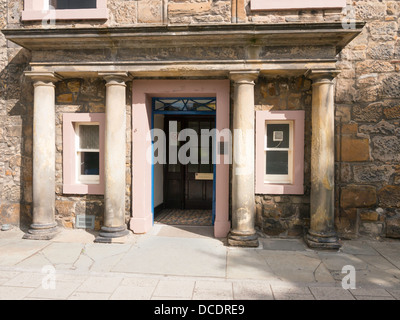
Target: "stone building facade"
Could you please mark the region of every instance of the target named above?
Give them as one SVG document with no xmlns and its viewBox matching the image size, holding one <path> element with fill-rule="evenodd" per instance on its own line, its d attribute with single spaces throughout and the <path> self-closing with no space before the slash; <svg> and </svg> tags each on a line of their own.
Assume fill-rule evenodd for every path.
<svg viewBox="0 0 400 320">
<path fill-rule="evenodd" d="M 151 168 L 144 163 L 145 131 L 150 129 L 151 105 L 137 97 L 206 96 L 210 94 L 217 98 L 216 129 L 250 129 L 254 133 L 245 159 L 215 168 L 215 236 L 228 236 L 232 245 L 257 245 L 257 231 L 271 236 L 292 237 L 305 236 L 311 246 L 338 247 L 338 238 L 356 238 L 361 236 L 400 238 L 400 91 L 399 87 L 400 45 L 397 38 L 400 8 L 398 1 L 375 0 L 333 1 L 190 0 L 96 0 L 94 9 L 51 9 L 45 0 L 0 0 L 0 118 L 0 224 L 8 223 L 28 229 L 27 236 L 33 238 L 52 237 L 56 226 L 74 229 L 77 215 L 95 216 L 95 230 L 100 230 L 106 240 L 125 235 L 126 227 L 137 233 L 147 232 L 151 228 L 154 205 L 150 199 L 155 187 L 151 180 Z M 264 175 L 257 169 L 259 146 L 257 139 L 265 135 L 257 131 L 257 118 L 272 115 L 304 115 L 303 144 L 295 153 L 304 155 L 294 166 L 301 162 L 302 174 L 293 173 L 293 179 L 301 178 L 300 189 L 288 191 L 255 186 L 257 178 Z M 99 113 L 105 123 L 104 172 L 104 191 L 70 191 L 67 181 L 67 151 L 65 114 L 79 114 L 82 118 Z M 242 162 L 253 173 L 247 176 L 234 174 L 240 167 Z M 244 115 L 255 123 L 240 120 Z M 69 120 L 78 123 L 90 120 Z"/>
</svg>

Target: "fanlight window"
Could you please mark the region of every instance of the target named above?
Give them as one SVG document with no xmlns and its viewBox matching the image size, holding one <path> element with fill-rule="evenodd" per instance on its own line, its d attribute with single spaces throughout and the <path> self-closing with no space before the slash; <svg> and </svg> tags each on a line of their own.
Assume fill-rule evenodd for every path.
<svg viewBox="0 0 400 320">
<path fill-rule="evenodd" d="M 171 112 L 215 112 L 216 108 L 216 98 L 153 98 L 153 105 L 154 111 L 159 112 L 166 111 Z"/>
</svg>

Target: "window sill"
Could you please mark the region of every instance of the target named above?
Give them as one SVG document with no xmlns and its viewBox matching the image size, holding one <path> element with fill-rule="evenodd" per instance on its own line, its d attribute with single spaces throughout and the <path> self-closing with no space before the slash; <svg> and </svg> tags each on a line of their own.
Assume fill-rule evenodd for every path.
<svg viewBox="0 0 400 320">
<path fill-rule="evenodd" d="M 85 194 L 100 195 L 104 195 L 104 185 L 98 184 L 63 184 L 63 193 L 66 194 Z"/>
<path fill-rule="evenodd" d="M 302 9 L 321 9 L 342 8 L 346 7 L 346 0 L 294 0 L 296 1 L 290 0 L 267 0 L 269 1 L 261 0 L 251 0 L 251 10 L 255 11 L 260 10 L 279 10 Z"/>
<path fill-rule="evenodd" d="M 22 21 L 58 20 L 108 20 L 108 8 L 98 8 L 96 9 L 73 9 L 45 11 L 43 10 L 24 10 L 22 13 Z"/>
</svg>

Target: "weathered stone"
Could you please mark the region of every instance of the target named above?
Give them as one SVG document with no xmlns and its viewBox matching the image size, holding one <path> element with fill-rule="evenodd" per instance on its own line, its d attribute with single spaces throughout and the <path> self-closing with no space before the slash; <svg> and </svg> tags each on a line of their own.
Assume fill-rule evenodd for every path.
<svg viewBox="0 0 400 320">
<path fill-rule="evenodd" d="M 373 210 L 364 209 L 360 209 L 360 211 L 359 213 L 361 221 L 368 221 L 373 222 L 380 221 L 380 214 L 377 212 Z"/>
<path fill-rule="evenodd" d="M 368 47 L 367 53 L 370 59 L 383 60 L 388 60 L 393 58 L 394 56 L 394 52 L 395 42 L 393 41 L 391 42 L 382 43 L 380 42 L 370 43 Z"/>
<path fill-rule="evenodd" d="M 369 23 L 369 30 L 371 35 L 371 39 L 375 41 L 378 40 L 387 41 L 396 40 L 397 30 L 397 22 L 391 21 L 387 22 L 376 21 Z"/>
<path fill-rule="evenodd" d="M 365 61 L 357 62 L 356 67 L 356 71 L 359 75 L 375 73 L 381 73 L 394 71 L 395 69 L 394 65 L 390 62 L 389 61 L 375 60 L 363 60 Z"/>
<path fill-rule="evenodd" d="M 393 238 L 400 238 L 400 216 L 398 215 L 396 215 L 392 217 L 388 217 L 386 220 L 386 237 Z"/>
<path fill-rule="evenodd" d="M 384 108 L 383 110 L 384 116 L 385 114 L 386 119 L 390 120 L 393 119 L 399 119 L 400 117 L 400 103 L 399 105 L 391 107 Z"/>
<path fill-rule="evenodd" d="M 61 94 L 56 97 L 56 102 L 59 103 L 72 103 L 74 99 L 73 98 L 73 94 Z"/>
<path fill-rule="evenodd" d="M 391 176 L 395 171 L 392 165 L 382 165 L 378 166 L 374 164 L 361 164 L 359 165 L 354 165 L 353 167 L 354 177 L 354 181 L 360 183 L 387 183 L 387 182 Z"/>
<path fill-rule="evenodd" d="M 0 224 L 6 224 L 19 225 L 19 219 L 20 215 L 21 207 L 19 203 L 16 203 L 12 204 L 1 204 L 0 207 Z"/>
<path fill-rule="evenodd" d="M 81 81 L 77 80 L 71 80 L 73 81 L 68 81 L 67 86 L 70 92 L 75 93 L 79 92 L 80 90 L 81 85 Z"/>
<path fill-rule="evenodd" d="M 359 232 L 360 230 L 360 234 L 371 237 L 372 238 L 379 239 L 383 234 L 383 223 L 368 222 L 364 221 L 366 222 L 361 222 Z"/>
<path fill-rule="evenodd" d="M 379 19 L 384 17 L 386 12 L 386 5 L 383 3 L 378 2 L 360 1 L 356 1 L 355 4 L 354 8 L 356 16 L 356 19 L 365 20 Z"/>
<path fill-rule="evenodd" d="M 138 23 L 162 23 L 163 18 L 162 15 L 162 8 L 163 2 L 159 0 L 148 0 L 146 1 L 139 1 L 137 2 L 138 8 Z"/>
<path fill-rule="evenodd" d="M 360 132 L 371 134 L 391 135 L 395 135 L 396 133 L 400 131 L 398 127 L 393 124 L 388 122 L 382 119 L 379 123 L 371 125 L 364 125 L 360 126 Z"/>
<path fill-rule="evenodd" d="M 374 186 L 358 185 L 349 185 L 341 188 L 341 194 L 340 203 L 342 208 L 355 208 L 370 207 L 376 204 L 377 200 L 376 188 Z"/>
<path fill-rule="evenodd" d="M 341 139 L 341 152 L 340 156 L 342 161 L 349 162 L 369 161 L 369 140 L 364 138 L 360 138 L 346 135 L 343 135 Z"/>
<path fill-rule="evenodd" d="M 392 74 L 385 75 L 385 76 L 382 81 L 382 97 L 385 98 L 389 98 L 393 99 L 396 98 L 400 98 L 400 90 L 397 89 L 400 87 L 400 74 L 396 73 Z"/>
<path fill-rule="evenodd" d="M 381 117 L 383 113 L 382 103 L 378 102 L 376 103 L 372 103 L 365 106 L 358 105 L 354 105 L 353 110 L 353 118 L 355 121 L 370 122 L 378 122 Z"/>
<path fill-rule="evenodd" d="M 385 162 L 391 162 L 395 161 L 396 162 L 400 161 L 400 138 L 396 136 L 376 136 L 372 138 L 372 159 Z"/>
<path fill-rule="evenodd" d="M 386 185 L 388 186 L 386 186 L 379 190 L 378 194 L 379 204 L 382 207 L 390 208 L 397 207 L 395 208 L 400 208 L 400 186 Z"/>
<path fill-rule="evenodd" d="M 73 201 L 68 201 L 64 200 L 60 201 L 61 200 L 56 200 L 55 205 L 56 214 L 57 214 L 63 217 L 68 217 L 74 214 L 75 212 L 75 202 Z"/>
</svg>

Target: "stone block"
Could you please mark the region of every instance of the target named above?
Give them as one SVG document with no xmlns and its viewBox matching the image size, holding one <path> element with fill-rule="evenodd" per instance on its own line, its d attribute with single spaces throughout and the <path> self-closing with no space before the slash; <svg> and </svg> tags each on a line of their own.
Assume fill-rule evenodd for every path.
<svg viewBox="0 0 400 320">
<path fill-rule="evenodd" d="M 15 203 L 13 204 L 1 204 L 0 207 L 0 224 L 8 224 L 17 225 L 19 224 L 20 216 L 20 212 L 21 208 L 19 203 Z"/>
<path fill-rule="evenodd" d="M 358 183 L 386 183 L 395 171 L 392 165 L 386 165 L 364 164 L 358 165 L 353 165 L 354 181 Z"/>
<path fill-rule="evenodd" d="M 343 135 L 341 138 L 341 154 L 340 156 L 342 161 L 348 162 L 352 162 L 369 161 L 369 139 L 364 138 L 360 138 L 349 135 Z"/>
<path fill-rule="evenodd" d="M 62 200 L 56 200 L 55 203 L 55 209 L 57 214 L 63 217 L 68 217 L 74 214 L 75 212 L 75 203 L 74 201 Z"/>
<path fill-rule="evenodd" d="M 160 0 L 147 0 L 145 1 L 139 1 L 137 2 L 138 8 L 138 23 L 162 23 L 163 18 L 162 15 L 162 8 L 163 2 Z"/>
<path fill-rule="evenodd" d="M 366 122 L 378 122 L 382 116 L 383 114 L 383 103 L 379 102 L 375 103 L 371 103 L 366 106 L 357 105 L 354 105 L 353 110 L 353 120 L 357 121 Z"/>
<path fill-rule="evenodd" d="M 373 222 L 380 221 L 380 214 L 374 210 L 362 209 L 361 208 L 359 214 L 361 222 L 362 221 L 368 221 Z"/>
<path fill-rule="evenodd" d="M 378 193 L 379 205 L 382 207 L 396 208 L 400 208 L 400 186 L 388 185 L 379 190 Z"/>
<path fill-rule="evenodd" d="M 390 73 L 386 75 L 385 75 L 383 79 L 382 80 L 382 97 L 391 99 L 400 98 L 400 89 L 399 91 L 400 83 L 400 74 L 398 73 Z"/>
<path fill-rule="evenodd" d="M 358 185 L 350 185 L 342 188 L 341 191 L 340 203 L 342 208 L 357 208 L 370 207 L 376 205 L 377 199 L 376 189 L 374 186 Z"/>
<path fill-rule="evenodd" d="M 400 138 L 396 136 L 374 136 L 372 139 L 372 159 L 385 162 L 396 162 L 400 161 Z"/>
<path fill-rule="evenodd" d="M 385 114 L 386 119 L 390 120 L 393 119 L 399 119 L 400 117 L 400 103 L 399 105 L 391 107 L 384 108 L 383 110 L 384 116 Z"/>
<path fill-rule="evenodd" d="M 377 19 L 384 18 L 384 17 L 386 13 L 386 6 L 385 4 L 380 2 L 364 1 L 357 1 L 354 8 L 356 16 L 356 19 L 367 20 Z"/>
<path fill-rule="evenodd" d="M 203 14 L 211 11 L 211 3 L 210 1 L 204 2 L 191 2 L 187 1 L 185 2 L 169 2 L 168 5 L 168 15 L 186 15 L 184 16 L 193 15 Z"/>
<path fill-rule="evenodd" d="M 391 217 L 386 219 L 386 237 L 393 238 L 400 238 L 400 217 L 399 215 L 395 215 L 397 216 Z"/>
<path fill-rule="evenodd" d="M 396 40 L 397 34 L 397 22 L 393 21 L 384 22 L 380 21 L 374 21 L 369 24 L 369 29 L 371 37 L 372 40 L 377 41 L 375 40 L 382 41 L 391 41 Z"/>
</svg>

